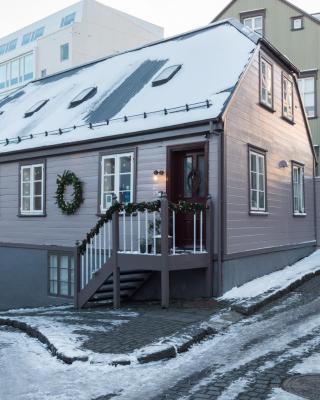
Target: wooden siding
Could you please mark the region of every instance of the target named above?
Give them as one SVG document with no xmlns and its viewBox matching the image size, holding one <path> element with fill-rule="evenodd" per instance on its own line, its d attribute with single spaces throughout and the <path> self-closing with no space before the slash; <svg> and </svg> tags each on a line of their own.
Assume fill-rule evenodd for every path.
<svg viewBox="0 0 320 400">
<path fill-rule="evenodd" d="M 99 154 L 98 150 L 47 158 L 47 179 L 46 183 L 47 193 L 46 203 L 47 207 L 47 217 L 36 217 L 18 218 L 18 180 L 19 166 L 18 162 L 5 163 L 0 166 L 0 243 L 15 243 L 39 245 L 74 246 L 77 240 L 83 240 L 85 233 L 97 222 Z M 202 135 L 189 138 L 141 144 L 137 146 L 137 161 L 136 194 L 137 201 L 153 200 L 159 190 L 165 191 L 166 187 L 165 178 L 155 184 L 153 180 L 153 171 L 161 169 L 166 170 L 166 146 L 187 143 L 205 141 Z M 62 214 L 55 203 L 56 180 L 58 174 L 62 174 L 67 169 L 73 171 L 84 182 L 84 196 L 85 200 L 78 213 L 72 216 L 66 216 Z M 209 159 L 210 163 L 209 182 L 209 192 L 215 201 L 217 194 L 217 137 L 212 137 L 209 141 Z M 123 148 L 114 149 L 115 154 Z"/>
<path fill-rule="evenodd" d="M 225 122 L 226 190 L 226 234 L 225 253 L 229 254 L 272 247 L 292 245 L 315 240 L 314 207 L 313 157 L 302 112 L 297 93 L 297 88 L 294 89 L 294 108 L 295 124 L 293 125 L 282 119 L 281 77 L 282 71 L 281 67 L 274 63 L 274 114 L 259 105 L 259 54 L 256 53 L 253 60 L 236 93 L 227 112 Z M 259 147 L 267 151 L 266 157 L 267 171 L 267 194 L 268 216 L 255 216 L 249 215 L 248 168 L 248 144 Z M 306 217 L 293 217 L 292 194 L 291 164 L 292 160 L 305 164 L 305 183 Z M 280 160 L 287 160 L 289 168 L 279 168 Z"/>
</svg>

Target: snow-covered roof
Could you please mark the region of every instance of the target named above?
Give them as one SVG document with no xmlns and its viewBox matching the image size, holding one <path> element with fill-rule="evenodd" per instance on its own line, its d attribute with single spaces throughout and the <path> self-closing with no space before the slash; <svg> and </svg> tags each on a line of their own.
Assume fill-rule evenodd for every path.
<svg viewBox="0 0 320 400">
<path fill-rule="evenodd" d="M 54 145 L 166 127 L 215 118 L 220 116 L 249 60 L 258 41 L 257 37 L 234 20 L 226 20 L 186 34 L 158 42 L 93 63 L 30 83 L 5 99 L 0 100 L 0 153 L 4 153 L 45 146 Z M 151 81 L 168 66 L 183 65 L 171 80 L 161 86 L 153 86 Z M 98 90 L 77 107 L 69 108 L 70 103 L 82 90 L 95 86 Z M 25 119 L 25 113 L 41 100 L 49 100 L 36 112 Z"/>
</svg>

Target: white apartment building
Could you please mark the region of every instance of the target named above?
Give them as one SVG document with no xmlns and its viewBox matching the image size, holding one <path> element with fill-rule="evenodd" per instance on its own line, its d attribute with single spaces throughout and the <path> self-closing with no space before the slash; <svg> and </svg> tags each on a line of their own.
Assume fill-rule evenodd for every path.
<svg viewBox="0 0 320 400">
<path fill-rule="evenodd" d="M 164 33 L 163 28 L 114 9 L 104 5 L 94 0 L 84 0 L 64 9 L 7 36 L 0 39 L 0 98 L 30 81 L 68 69 L 106 56 L 111 54 L 142 45 L 146 43 L 162 39 Z"/>
</svg>

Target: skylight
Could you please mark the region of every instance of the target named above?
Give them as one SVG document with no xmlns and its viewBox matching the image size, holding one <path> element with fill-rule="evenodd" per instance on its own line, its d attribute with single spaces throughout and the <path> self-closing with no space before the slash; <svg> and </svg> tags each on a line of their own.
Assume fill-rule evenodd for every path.
<svg viewBox="0 0 320 400">
<path fill-rule="evenodd" d="M 60 25 L 60 28 L 73 24 L 75 20 L 76 12 L 74 12 L 62 18 Z"/>
<path fill-rule="evenodd" d="M 50 99 L 45 99 L 40 101 L 35 104 L 25 113 L 24 118 L 30 117 L 31 116 L 35 113 L 39 111 L 42 107 L 44 107 L 49 100 Z"/>
<path fill-rule="evenodd" d="M 97 92 L 97 87 L 89 87 L 89 88 L 82 90 L 70 103 L 68 108 L 73 108 L 77 106 L 83 102 L 86 101 L 94 96 Z"/>
<path fill-rule="evenodd" d="M 178 72 L 182 67 L 182 65 L 174 65 L 164 69 L 155 79 L 152 83 L 152 86 L 159 86 L 164 84 L 171 80 Z"/>
</svg>

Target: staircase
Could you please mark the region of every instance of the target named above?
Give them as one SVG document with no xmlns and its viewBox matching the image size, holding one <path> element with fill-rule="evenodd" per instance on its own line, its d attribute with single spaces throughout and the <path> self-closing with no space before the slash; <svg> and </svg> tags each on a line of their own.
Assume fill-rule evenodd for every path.
<svg viewBox="0 0 320 400">
<path fill-rule="evenodd" d="M 143 271 L 138 270 L 136 271 L 128 271 L 120 272 L 120 298 L 121 302 L 126 301 L 133 297 L 134 295 L 144 284 L 151 276 L 153 272 Z M 113 303 L 114 293 L 113 294 L 114 287 L 113 274 L 111 274 L 105 281 L 89 299 L 85 305 L 85 307 L 92 307 L 108 305 Z"/>
</svg>

